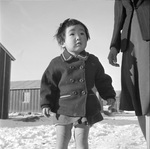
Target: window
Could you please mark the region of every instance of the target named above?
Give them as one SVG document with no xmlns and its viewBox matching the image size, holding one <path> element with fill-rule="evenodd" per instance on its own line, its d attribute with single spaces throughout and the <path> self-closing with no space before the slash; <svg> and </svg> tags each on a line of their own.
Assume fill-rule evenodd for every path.
<svg viewBox="0 0 150 149">
<path fill-rule="evenodd" d="M 24 91 L 23 94 L 23 103 L 30 103 L 30 92 L 28 91 Z"/>
</svg>

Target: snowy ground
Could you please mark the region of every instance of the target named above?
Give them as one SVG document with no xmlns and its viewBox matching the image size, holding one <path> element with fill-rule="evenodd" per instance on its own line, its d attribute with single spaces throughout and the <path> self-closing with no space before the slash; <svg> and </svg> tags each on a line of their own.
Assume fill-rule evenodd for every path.
<svg viewBox="0 0 150 149">
<path fill-rule="evenodd" d="M 133 114 L 133 116 L 117 116 L 105 117 L 104 116 L 105 120 L 102 124 L 102 122 L 96 124 L 91 128 L 89 138 L 89 149 L 146 149 L 146 143 L 139 127 L 137 123 L 132 123 L 137 120 L 136 119 L 136 118 Z M 33 125 L 34 121 L 31 126 L 23 126 L 25 125 L 14 127 L 7 127 L 8 123 L 6 126 L 0 127 L 0 149 L 53 149 L 55 148 L 56 138 L 55 127 L 52 125 L 48 125 L 48 123 L 40 123 L 40 125 Z M 74 141 L 72 136 L 68 149 L 75 149 L 75 146 Z M 127 122 L 128 120 L 128 123 L 123 125 L 123 124 L 120 125 L 116 123 L 120 120 Z M 28 125 L 26 120 L 25 124 L 26 123 Z M 108 121 L 109 123 L 106 122 Z M 114 124 L 112 123 L 115 122 Z"/>
</svg>

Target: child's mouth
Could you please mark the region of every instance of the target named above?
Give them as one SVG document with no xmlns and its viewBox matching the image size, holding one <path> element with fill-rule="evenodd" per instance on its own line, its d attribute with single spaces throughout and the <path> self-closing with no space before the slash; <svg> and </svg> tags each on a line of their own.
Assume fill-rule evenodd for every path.
<svg viewBox="0 0 150 149">
<path fill-rule="evenodd" d="M 77 45 L 75 46 L 80 46 L 81 44 L 81 42 L 79 42 L 75 44 Z"/>
</svg>

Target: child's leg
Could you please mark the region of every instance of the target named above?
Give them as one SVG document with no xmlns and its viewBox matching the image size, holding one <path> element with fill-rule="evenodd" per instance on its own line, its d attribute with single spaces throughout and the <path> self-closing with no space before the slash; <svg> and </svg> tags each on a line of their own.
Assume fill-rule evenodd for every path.
<svg viewBox="0 0 150 149">
<path fill-rule="evenodd" d="M 68 148 L 68 144 L 71 138 L 71 130 L 73 125 L 71 124 L 67 125 L 57 125 L 56 128 L 57 137 L 56 142 L 56 149 L 67 149 Z"/>
<path fill-rule="evenodd" d="M 89 148 L 88 145 L 88 138 L 90 126 L 88 126 L 84 124 L 78 124 L 77 126 L 76 124 L 74 131 L 75 131 L 74 134 L 75 132 L 74 136 L 75 135 L 76 149 L 88 149 Z"/>
</svg>

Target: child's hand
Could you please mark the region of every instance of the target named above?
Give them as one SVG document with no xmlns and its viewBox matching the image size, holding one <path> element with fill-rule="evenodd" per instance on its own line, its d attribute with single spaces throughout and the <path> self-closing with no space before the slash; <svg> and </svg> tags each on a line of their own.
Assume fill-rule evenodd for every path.
<svg viewBox="0 0 150 149">
<path fill-rule="evenodd" d="M 108 99 L 107 100 L 107 105 L 110 105 L 108 109 L 109 110 L 111 111 L 114 107 L 115 103 L 115 99 L 111 98 L 110 98 Z"/>
<path fill-rule="evenodd" d="M 42 112 L 45 117 L 50 117 L 51 115 L 50 116 L 51 111 L 49 107 L 45 108 L 44 109 L 43 107 Z"/>
<path fill-rule="evenodd" d="M 115 103 L 115 99 L 111 98 L 110 98 L 108 99 L 107 100 L 107 104 L 108 105 L 104 106 L 104 111 L 103 109 L 104 114 L 108 116 L 112 116 L 113 110 L 114 109 L 116 109 L 114 107 Z"/>
<path fill-rule="evenodd" d="M 111 98 L 107 99 L 107 105 L 109 105 L 114 106 L 115 102 L 115 99 Z"/>
</svg>

